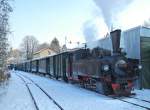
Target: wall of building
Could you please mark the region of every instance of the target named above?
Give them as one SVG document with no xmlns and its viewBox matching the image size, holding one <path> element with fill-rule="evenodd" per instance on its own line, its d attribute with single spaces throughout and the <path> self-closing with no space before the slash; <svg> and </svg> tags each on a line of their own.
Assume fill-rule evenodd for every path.
<svg viewBox="0 0 150 110">
<path fill-rule="evenodd" d="M 53 54 L 55 54 L 55 52 L 49 49 L 42 49 L 44 50 L 40 50 L 39 52 L 34 53 L 34 57 L 33 55 L 34 58 L 39 58 L 47 56 Z"/>
<path fill-rule="evenodd" d="M 141 37 L 141 63 L 143 67 L 142 71 L 141 72 L 142 80 L 142 84 L 143 88 L 150 88 L 150 37 Z"/>
</svg>

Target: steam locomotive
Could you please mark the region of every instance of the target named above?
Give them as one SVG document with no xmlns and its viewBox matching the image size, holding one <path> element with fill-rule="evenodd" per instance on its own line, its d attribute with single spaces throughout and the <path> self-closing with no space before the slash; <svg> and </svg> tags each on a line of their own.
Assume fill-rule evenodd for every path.
<svg viewBox="0 0 150 110">
<path fill-rule="evenodd" d="M 96 47 L 92 49 L 84 48 L 82 48 L 70 51 L 64 52 L 58 54 L 45 57 L 24 62 L 16 65 L 16 69 L 35 73 L 41 73 L 45 75 L 49 75 L 57 79 L 62 79 L 67 82 L 78 83 L 87 88 L 91 88 L 102 94 L 109 95 L 114 95 L 112 94 L 119 96 L 126 95 L 130 95 L 132 90 L 133 89 L 135 80 L 137 80 L 139 75 L 139 72 L 142 68 L 142 66 L 140 65 L 138 60 L 134 59 L 129 59 L 125 57 L 125 53 L 121 51 L 120 46 L 120 42 L 121 30 L 115 30 L 110 33 L 112 44 L 113 52 L 103 49 L 99 47 Z"/>
</svg>

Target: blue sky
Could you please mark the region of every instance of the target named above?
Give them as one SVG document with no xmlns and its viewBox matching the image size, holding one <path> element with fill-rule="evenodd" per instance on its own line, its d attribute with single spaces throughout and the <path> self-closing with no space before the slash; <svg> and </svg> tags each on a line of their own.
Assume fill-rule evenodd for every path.
<svg viewBox="0 0 150 110">
<path fill-rule="evenodd" d="M 82 28 L 83 23 L 91 17 L 93 12 L 93 4 L 92 0 L 15 0 L 14 5 L 14 11 L 11 16 L 10 19 L 11 30 L 13 31 L 11 41 L 11 45 L 16 48 L 20 45 L 22 38 L 27 35 L 34 35 L 38 39 L 40 43 L 45 42 L 49 42 L 56 36 L 59 40 L 62 45 L 65 41 L 65 36 L 67 36 L 68 40 L 73 40 L 73 42 L 81 41 L 84 42 L 84 39 L 82 35 L 82 30 L 79 28 Z"/>
<path fill-rule="evenodd" d="M 50 43 L 51 40 L 55 37 L 57 37 L 60 42 L 61 45 L 65 43 L 65 37 L 66 35 L 69 42 L 71 40 L 74 44 L 79 41 L 81 42 L 79 43 L 84 43 L 85 41 L 83 33 L 83 26 L 86 22 L 90 22 L 94 23 L 94 24 L 100 32 L 98 32 L 98 38 L 99 38 L 107 32 L 107 28 L 104 22 L 101 11 L 100 10 L 95 4 L 92 0 L 15 0 L 13 4 L 14 10 L 10 17 L 10 25 L 12 33 L 9 37 L 10 46 L 11 45 L 15 48 L 19 48 L 20 45 L 22 41 L 22 38 L 27 35 L 32 35 L 36 37 L 39 41 L 41 43 L 45 42 Z M 150 17 L 149 13 L 150 7 L 149 9 L 150 0 L 133 0 L 134 2 L 132 3 L 127 7 L 122 12 L 118 14 L 119 19 L 117 19 L 118 27 L 124 29 L 130 28 L 140 24 L 149 17 Z"/>
</svg>

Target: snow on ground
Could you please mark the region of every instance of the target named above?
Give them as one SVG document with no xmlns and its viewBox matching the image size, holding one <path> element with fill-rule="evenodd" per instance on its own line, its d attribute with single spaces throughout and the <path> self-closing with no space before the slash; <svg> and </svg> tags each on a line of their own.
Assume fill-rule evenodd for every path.
<svg viewBox="0 0 150 110">
<path fill-rule="evenodd" d="M 150 101 L 150 90 L 146 89 L 141 89 L 143 90 L 135 90 L 135 91 L 137 95 L 134 96 L 137 98 L 139 98 L 145 100 Z"/>
<path fill-rule="evenodd" d="M 22 74 L 29 77 L 37 83 L 48 93 L 54 98 L 56 102 L 60 104 L 64 109 L 65 110 L 101 110 L 99 109 L 106 110 L 145 110 L 140 107 L 135 106 L 127 103 L 125 102 L 120 101 L 116 99 L 109 98 L 103 95 L 98 94 L 82 88 L 76 86 L 71 84 L 64 83 L 64 82 L 42 77 L 24 72 L 16 71 L 17 74 Z M 141 91 L 137 90 L 137 97 L 142 97 L 143 94 L 145 97 L 150 97 L 150 91 L 148 90 L 144 90 L 146 91 L 146 94 L 144 95 L 143 91 Z M 146 104 L 146 106 L 147 106 L 149 107 L 150 106 Z M 149 91 L 149 94 L 148 92 Z"/>
<path fill-rule="evenodd" d="M 53 102 L 53 101 L 48 98 L 43 92 L 30 81 L 24 78 L 24 79 L 28 85 L 30 89 L 33 94 L 33 96 L 40 110 L 60 110 Z"/>
<path fill-rule="evenodd" d="M 61 105 L 64 110 L 101 110 L 99 109 L 106 110 L 145 110 L 145 109 L 120 101 L 116 99 L 108 98 L 108 97 L 79 87 L 71 84 L 64 83 L 63 81 L 59 81 L 31 74 L 24 72 L 16 71 L 12 71 L 11 73 L 11 77 L 8 83 L 9 84 L 1 85 L 0 88 L 0 110 L 35 110 L 35 106 L 31 97 L 24 83 L 16 74 L 22 74 L 29 77 L 41 86 L 57 103 Z M 48 98 L 44 93 L 29 80 L 25 78 L 24 78 L 32 92 L 37 104 L 40 109 L 41 110 L 59 110 L 59 108 L 50 100 Z M 135 91 L 137 95 L 133 97 L 135 97 L 146 100 L 150 100 L 150 90 L 136 90 Z M 136 99 L 125 98 L 122 100 L 124 100 L 140 104 L 141 105 L 148 107 L 150 107 L 150 104 L 145 102 L 145 103 L 136 100 Z"/>
<path fill-rule="evenodd" d="M 139 104 L 146 107 L 150 108 L 150 103 L 141 101 L 136 99 L 130 98 L 123 98 L 125 99 L 121 99 L 123 100 L 137 104 Z M 142 99 L 141 97 L 140 99 Z"/>
<path fill-rule="evenodd" d="M 34 104 L 26 87 L 22 81 L 15 75 L 12 75 L 8 83 L 8 85 L 6 85 L 0 86 L 0 110 L 35 110 L 35 108 Z"/>
</svg>

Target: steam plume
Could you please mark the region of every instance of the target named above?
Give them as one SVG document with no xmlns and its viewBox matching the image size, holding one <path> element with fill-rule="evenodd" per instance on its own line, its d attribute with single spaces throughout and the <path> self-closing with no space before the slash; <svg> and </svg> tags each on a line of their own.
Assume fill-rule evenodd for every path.
<svg viewBox="0 0 150 110">
<path fill-rule="evenodd" d="M 92 22 L 88 21 L 84 24 L 83 29 L 83 33 L 85 37 L 86 42 L 89 42 L 95 40 L 97 36 L 97 28 L 96 27 Z"/>
<path fill-rule="evenodd" d="M 132 0 L 94 0 L 95 4 L 99 7 L 103 15 L 104 19 L 105 22 L 108 28 L 110 28 L 114 22 L 117 22 L 115 21 L 117 17 L 117 14 L 123 10 Z"/>
</svg>

